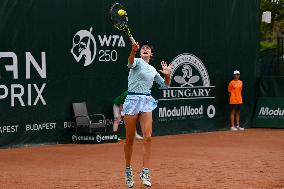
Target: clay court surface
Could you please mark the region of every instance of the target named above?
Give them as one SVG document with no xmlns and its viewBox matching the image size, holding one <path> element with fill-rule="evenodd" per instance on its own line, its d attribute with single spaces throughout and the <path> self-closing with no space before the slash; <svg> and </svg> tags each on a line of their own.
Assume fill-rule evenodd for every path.
<svg viewBox="0 0 284 189">
<path fill-rule="evenodd" d="M 190 189 L 284 189 L 284 129 L 249 129 L 242 132 L 234 132 L 224 131 L 172 136 L 154 137 L 152 140 L 152 157 L 151 161 L 152 179 L 152 188 L 161 189 L 187 188 Z M 7 149 L 0 149 L 0 165 L 1 169 L 0 186 L 1 189 L 62 189 L 125 188 L 123 179 L 124 167 L 123 140 L 118 143 L 94 145 L 77 144 L 61 145 L 52 145 Z M 143 188 L 138 178 L 138 174 L 141 168 L 142 141 L 136 141 L 134 148 L 133 164 L 135 180 L 135 188 Z"/>
</svg>

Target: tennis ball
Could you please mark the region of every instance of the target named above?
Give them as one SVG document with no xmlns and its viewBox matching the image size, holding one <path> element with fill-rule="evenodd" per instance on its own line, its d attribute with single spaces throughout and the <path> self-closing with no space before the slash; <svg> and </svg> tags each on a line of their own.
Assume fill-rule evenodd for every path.
<svg viewBox="0 0 284 189">
<path fill-rule="evenodd" d="M 126 12 L 122 9 L 120 9 L 119 11 L 118 9 L 118 13 L 120 16 L 124 16 Z"/>
</svg>

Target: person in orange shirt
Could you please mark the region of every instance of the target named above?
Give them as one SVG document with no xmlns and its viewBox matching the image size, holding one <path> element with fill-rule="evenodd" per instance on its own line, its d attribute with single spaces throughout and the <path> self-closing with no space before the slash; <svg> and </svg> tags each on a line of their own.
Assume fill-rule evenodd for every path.
<svg viewBox="0 0 284 189">
<path fill-rule="evenodd" d="M 230 107 L 231 111 L 230 116 L 231 127 L 230 130 L 233 131 L 244 130 L 244 128 L 240 127 L 239 123 L 240 119 L 240 111 L 242 103 L 243 103 L 242 98 L 242 92 L 243 82 L 239 79 L 240 77 L 240 72 L 237 70 L 235 70 L 233 74 L 234 74 L 234 79 L 231 81 L 230 82 L 228 86 L 228 90 L 230 99 Z M 236 126 L 235 124 L 236 122 Z"/>
</svg>

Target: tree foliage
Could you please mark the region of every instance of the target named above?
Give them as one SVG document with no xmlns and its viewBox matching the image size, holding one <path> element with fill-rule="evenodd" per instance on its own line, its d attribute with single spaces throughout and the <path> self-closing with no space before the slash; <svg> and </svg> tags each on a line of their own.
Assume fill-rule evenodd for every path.
<svg viewBox="0 0 284 189">
<path fill-rule="evenodd" d="M 284 35 L 284 0 L 261 0 L 260 8 L 260 12 L 261 14 L 266 11 L 270 11 L 271 13 L 271 23 L 267 23 L 261 22 L 260 31 L 261 29 L 261 37 L 260 35 L 261 43 L 261 50 L 268 49 L 266 48 L 276 47 L 276 41 L 278 36 Z"/>
</svg>

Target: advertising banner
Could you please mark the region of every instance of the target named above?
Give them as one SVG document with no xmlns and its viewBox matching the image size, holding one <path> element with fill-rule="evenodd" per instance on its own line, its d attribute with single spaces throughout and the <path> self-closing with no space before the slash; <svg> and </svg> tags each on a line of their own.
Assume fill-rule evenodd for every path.
<svg viewBox="0 0 284 189">
<path fill-rule="evenodd" d="M 278 97 L 260 97 L 258 100 L 256 109 L 254 117 L 254 127 L 259 127 L 278 128 L 284 128 L 284 98 Z"/>
<path fill-rule="evenodd" d="M 90 114 L 103 114 L 106 118 L 103 122 L 108 126 L 108 131 L 112 131 L 113 117 L 112 107 L 113 100 L 127 89 L 127 82 L 129 70 L 126 65 L 131 48 L 130 41 L 126 35 L 112 26 L 109 16 L 109 9 L 117 1 L 111 0 L 98 1 L 88 0 L 75 1 L 67 0 L 32 0 L 28 1 L 16 0 L 0 0 L 0 11 L 0 147 L 6 147 L 37 144 L 64 143 L 71 143 L 74 132 L 74 115 L 72 109 L 72 102 L 86 102 Z M 243 1 L 224 0 L 214 1 L 200 0 L 196 1 L 142 0 L 123 2 L 129 17 L 129 26 L 136 41 L 148 40 L 154 45 L 154 56 L 150 64 L 154 66 L 157 70 L 161 69 L 160 61 L 165 61 L 174 68 L 171 75 L 172 85 L 167 89 L 159 89 L 158 85 L 153 85 L 152 95 L 158 102 L 158 106 L 153 113 L 153 135 L 161 135 L 174 134 L 225 129 L 229 127 L 228 102 L 227 86 L 235 69 L 240 70 L 244 86 L 243 92 L 244 108 L 242 119 L 244 126 L 248 128 L 251 119 L 254 99 L 255 79 L 254 69 L 258 58 L 258 30 L 259 0 Z M 119 135 L 123 135 L 124 130 L 122 126 Z"/>
</svg>

